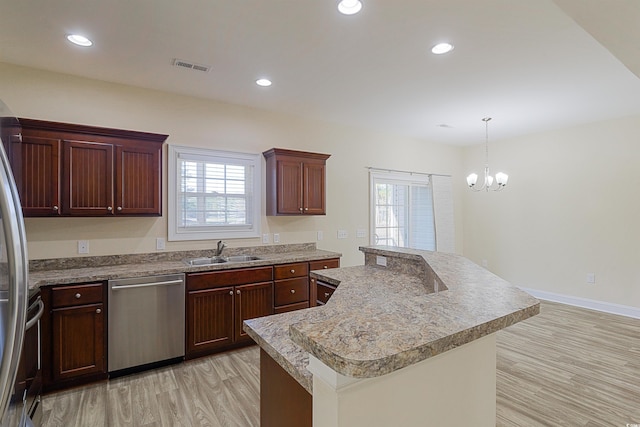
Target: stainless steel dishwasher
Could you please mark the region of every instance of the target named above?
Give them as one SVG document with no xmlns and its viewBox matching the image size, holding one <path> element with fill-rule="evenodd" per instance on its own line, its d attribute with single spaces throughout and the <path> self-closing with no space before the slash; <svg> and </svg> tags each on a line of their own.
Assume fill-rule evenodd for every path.
<svg viewBox="0 0 640 427">
<path fill-rule="evenodd" d="M 108 318 L 108 370 L 112 376 L 182 360 L 185 353 L 185 274 L 143 277 L 109 281 Z"/>
</svg>

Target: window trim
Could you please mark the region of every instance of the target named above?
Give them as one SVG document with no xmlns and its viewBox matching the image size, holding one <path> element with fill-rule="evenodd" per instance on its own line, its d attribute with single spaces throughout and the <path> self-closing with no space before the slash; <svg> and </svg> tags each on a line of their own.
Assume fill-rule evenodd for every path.
<svg viewBox="0 0 640 427">
<path fill-rule="evenodd" d="M 244 238 L 260 238 L 262 203 L 262 158 L 260 154 L 253 154 L 174 145 L 170 144 L 168 148 L 168 241 L 181 241 Z M 252 203 L 254 208 L 253 212 L 252 223 L 251 227 L 243 226 L 236 229 L 231 226 L 218 226 L 200 227 L 190 230 L 178 227 L 178 220 L 181 216 L 177 198 L 179 192 L 178 165 L 181 155 L 208 158 L 227 158 L 231 160 L 238 160 L 244 163 L 249 163 L 253 168 L 253 198 Z"/>
</svg>

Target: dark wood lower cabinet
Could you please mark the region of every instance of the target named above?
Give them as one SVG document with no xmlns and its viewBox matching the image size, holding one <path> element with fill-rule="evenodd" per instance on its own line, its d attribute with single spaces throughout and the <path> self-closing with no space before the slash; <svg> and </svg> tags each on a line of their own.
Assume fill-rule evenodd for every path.
<svg viewBox="0 0 640 427">
<path fill-rule="evenodd" d="M 186 328 L 186 359 L 198 357 L 219 351 L 253 343 L 252 339 L 242 329 L 244 320 L 273 314 L 273 270 L 271 266 L 244 269 L 188 274 L 186 283 L 187 287 Z"/>
<path fill-rule="evenodd" d="M 234 324 L 233 319 L 233 286 L 189 292 L 187 298 L 187 354 L 192 354 L 213 351 L 218 348 L 229 346 L 233 343 Z"/>
<path fill-rule="evenodd" d="M 43 391 L 49 391 L 69 387 L 107 378 L 106 343 L 106 283 L 79 284 L 45 287 L 41 291 L 46 313 L 42 318 L 42 371 Z"/>
<path fill-rule="evenodd" d="M 265 316 L 273 313 L 273 282 L 265 282 L 261 283 L 243 285 L 235 287 L 235 343 L 243 342 L 252 343 L 253 341 L 249 335 L 244 332 L 243 327 L 243 321 L 254 318 Z"/>
<path fill-rule="evenodd" d="M 312 395 L 306 391 L 303 387 L 263 350 L 261 348 L 260 353 L 260 427 L 312 427 Z"/>
<path fill-rule="evenodd" d="M 104 337 L 104 309 L 103 304 L 93 304 L 84 306 L 56 309 L 52 312 L 53 322 L 53 379 L 57 381 L 76 377 L 81 375 L 101 373 L 105 372 Z"/>
</svg>

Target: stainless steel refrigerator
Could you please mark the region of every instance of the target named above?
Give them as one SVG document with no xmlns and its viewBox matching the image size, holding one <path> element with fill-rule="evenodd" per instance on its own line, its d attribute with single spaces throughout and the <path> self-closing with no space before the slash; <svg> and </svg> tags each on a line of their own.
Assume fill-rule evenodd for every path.
<svg viewBox="0 0 640 427">
<path fill-rule="evenodd" d="M 9 427 L 34 425 L 24 413 L 23 396 L 16 396 L 16 379 L 26 327 L 28 284 L 28 262 L 25 230 L 20 202 L 12 171 L 3 145 L 12 143 L 6 139 L 11 136 L 7 124 L 18 123 L 2 100 L 0 102 L 0 137 L 4 140 L 0 144 L 0 425 Z M 8 410 L 11 402 L 13 410 Z"/>
</svg>

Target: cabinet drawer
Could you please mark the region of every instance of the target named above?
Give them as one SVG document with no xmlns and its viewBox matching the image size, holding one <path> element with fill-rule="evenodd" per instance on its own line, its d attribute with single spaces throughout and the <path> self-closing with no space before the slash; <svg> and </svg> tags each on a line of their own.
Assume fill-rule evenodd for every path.
<svg viewBox="0 0 640 427">
<path fill-rule="evenodd" d="M 267 282 L 273 280 L 273 268 L 270 266 L 266 267 L 259 267 L 234 270 L 226 270 L 213 272 L 193 273 L 186 274 L 186 286 L 188 290 L 194 290 L 209 289 L 222 286 L 241 285 L 251 283 Z"/>
<path fill-rule="evenodd" d="M 278 265 L 274 267 L 274 279 L 276 280 L 307 276 L 308 274 L 308 262 L 303 262 L 301 263 Z"/>
<path fill-rule="evenodd" d="M 67 306 L 75 306 L 103 302 L 103 283 L 98 283 L 96 284 L 65 286 L 56 287 L 52 289 L 52 307 L 55 308 Z"/>
<path fill-rule="evenodd" d="M 336 288 L 328 284 L 321 282 L 317 282 L 317 301 L 325 305 L 336 289 Z"/>
<path fill-rule="evenodd" d="M 316 270 L 329 269 L 334 268 L 338 268 L 340 265 L 340 260 L 336 258 L 334 259 L 330 259 L 317 261 L 313 261 L 309 262 L 309 268 L 311 271 Z"/>
<path fill-rule="evenodd" d="M 283 280 L 275 283 L 275 307 L 306 301 L 309 299 L 309 291 L 308 280 L 307 276 L 302 278 Z"/>
</svg>

